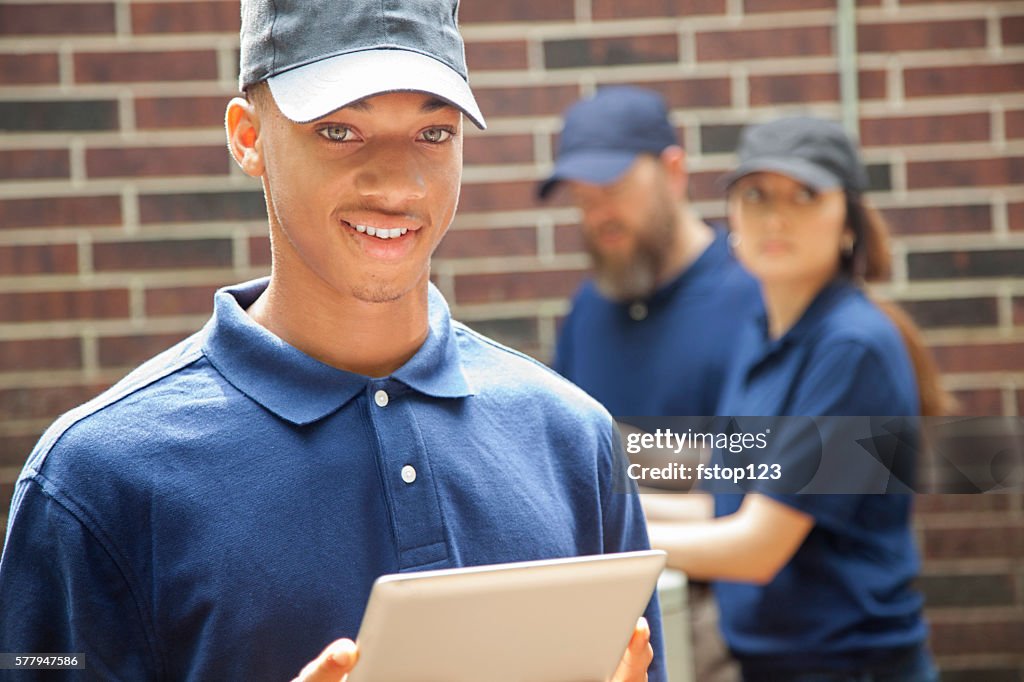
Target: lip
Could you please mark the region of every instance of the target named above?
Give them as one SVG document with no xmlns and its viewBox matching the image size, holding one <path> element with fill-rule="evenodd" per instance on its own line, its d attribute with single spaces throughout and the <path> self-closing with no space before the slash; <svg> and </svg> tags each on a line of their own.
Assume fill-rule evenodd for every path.
<svg viewBox="0 0 1024 682">
<path fill-rule="evenodd" d="M 375 259 L 388 261 L 399 260 L 409 254 L 418 238 L 418 232 L 423 225 L 413 224 L 406 220 L 393 218 L 389 220 L 360 218 L 359 220 L 340 220 L 340 227 L 358 247 L 363 254 Z M 357 224 L 376 227 L 382 229 L 406 229 L 405 234 L 385 239 L 358 232 L 353 226 Z"/>
<path fill-rule="evenodd" d="M 759 250 L 764 253 L 782 253 L 791 251 L 793 247 L 788 241 L 780 240 L 764 240 L 759 245 Z"/>
</svg>

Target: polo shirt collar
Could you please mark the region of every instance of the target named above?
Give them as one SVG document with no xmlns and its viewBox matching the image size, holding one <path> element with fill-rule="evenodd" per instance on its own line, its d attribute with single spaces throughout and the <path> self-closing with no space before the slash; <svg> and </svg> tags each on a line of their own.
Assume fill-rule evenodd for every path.
<svg viewBox="0 0 1024 682">
<path fill-rule="evenodd" d="M 252 320 L 245 311 L 266 288 L 269 280 L 264 278 L 219 290 L 214 298 L 214 313 L 207 326 L 204 352 L 211 363 L 233 386 L 276 415 L 295 424 L 309 424 L 335 412 L 365 389 L 371 378 L 327 365 L 303 353 Z M 473 393 L 463 370 L 447 304 L 438 290 L 430 284 L 428 294 L 429 318 L 428 337 L 414 356 L 390 376 L 415 390 L 434 397 L 449 398 L 465 397 Z"/>
<path fill-rule="evenodd" d="M 798 345 L 821 324 L 835 304 L 856 288 L 847 277 L 840 276 L 828 283 L 815 297 L 795 324 L 779 339 L 771 339 L 769 332 L 767 314 L 763 309 L 758 316 L 758 327 L 762 340 L 763 352 L 758 356 L 762 359 L 787 347 Z"/>
</svg>

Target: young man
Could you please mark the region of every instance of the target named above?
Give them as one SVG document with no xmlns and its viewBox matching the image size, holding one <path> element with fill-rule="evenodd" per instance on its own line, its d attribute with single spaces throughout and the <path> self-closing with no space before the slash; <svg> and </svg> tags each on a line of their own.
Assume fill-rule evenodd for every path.
<svg viewBox="0 0 1024 682">
<path fill-rule="evenodd" d="M 0 652 L 83 653 L 88 679 L 214 680 L 265 679 L 340 680 L 357 662 L 355 638 L 373 579 L 386 573 L 620 551 L 648 547 L 637 496 L 612 493 L 617 437 L 608 413 L 554 373 L 451 320 L 445 300 L 429 282 L 430 255 L 453 219 L 460 188 L 463 113 L 481 128 L 484 121 L 468 86 L 461 38 L 456 27 L 456 0 L 284 4 L 267 0 L 243 0 L 241 83 L 249 98 L 232 100 L 227 109 L 228 148 L 245 173 L 261 179 L 266 196 L 273 257 L 271 277 L 218 291 L 212 319 L 202 331 L 143 365 L 106 393 L 61 418 L 40 440 L 17 483 L 0 571 Z M 661 638 L 654 599 L 623 657 L 616 679 L 641 681 Z M 663 679 L 656 662 L 651 678 Z"/>
<path fill-rule="evenodd" d="M 760 297 L 756 285 L 731 256 L 724 231 L 709 227 L 688 205 L 685 157 L 661 97 L 650 91 L 626 86 L 601 88 L 594 97 L 578 102 L 567 110 L 554 172 L 538 187 L 541 198 L 563 185 L 582 214 L 582 234 L 593 264 L 594 276 L 580 287 L 559 335 L 553 367 L 592 395 L 617 417 L 652 416 L 715 416 L 720 391 L 732 357 L 733 341 L 746 320 L 758 310 Z M 716 628 L 717 610 L 706 583 L 691 584 L 689 595 L 697 679 L 707 682 L 731 682 L 738 679 L 738 669 L 730 660 Z M 711 517 L 712 510 L 708 496 L 685 498 L 645 495 L 645 508 L 650 519 L 672 521 Z"/>
<path fill-rule="evenodd" d="M 711 228 L 687 204 L 688 178 L 684 156 L 662 99 L 654 92 L 622 85 L 600 89 L 594 97 L 576 103 L 566 113 L 555 168 L 538 189 L 542 199 L 558 186 L 565 186 L 582 215 L 583 236 L 595 273 L 578 291 L 558 337 L 554 368 L 599 400 L 615 416 L 714 416 L 732 342 L 741 323 L 756 309 L 760 297 L 755 284 L 730 255 L 724 231 Z"/>
</svg>

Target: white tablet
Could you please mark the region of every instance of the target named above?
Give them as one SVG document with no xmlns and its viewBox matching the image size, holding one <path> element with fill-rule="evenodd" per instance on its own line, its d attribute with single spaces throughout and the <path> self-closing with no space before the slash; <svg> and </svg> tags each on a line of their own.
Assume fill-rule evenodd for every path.
<svg viewBox="0 0 1024 682">
<path fill-rule="evenodd" d="M 375 582 L 357 639 L 360 652 L 359 662 L 349 677 L 350 682 L 604 682 L 612 675 L 625 650 L 636 623 L 649 602 L 667 557 L 663 551 L 644 551 L 381 576 Z"/>
</svg>

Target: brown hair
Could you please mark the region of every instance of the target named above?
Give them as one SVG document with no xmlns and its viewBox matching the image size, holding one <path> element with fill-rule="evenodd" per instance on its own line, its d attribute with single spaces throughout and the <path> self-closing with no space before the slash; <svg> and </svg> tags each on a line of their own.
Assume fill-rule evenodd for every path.
<svg viewBox="0 0 1024 682">
<path fill-rule="evenodd" d="M 847 224 L 853 232 L 854 240 L 852 252 L 842 254 L 840 268 L 842 272 L 856 282 L 869 282 L 889 278 L 891 255 L 889 245 L 889 231 L 885 220 L 877 210 L 865 203 L 862 196 L 847 192 Z M 891 320 L 899 332 L 907 349 L 916 375 L 921 416 L 938 416 L 951 413 L 956 407 L 955 399 L 941 386 L 941 376 L 930 352 L 923 340 L 920 330 L 907 313 L 898 304 L 872 296 L 872 300 Z"/>
</svg>

